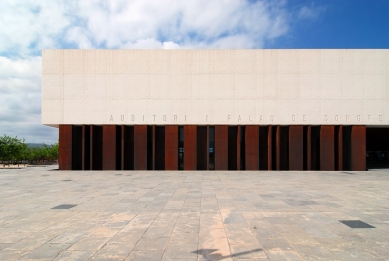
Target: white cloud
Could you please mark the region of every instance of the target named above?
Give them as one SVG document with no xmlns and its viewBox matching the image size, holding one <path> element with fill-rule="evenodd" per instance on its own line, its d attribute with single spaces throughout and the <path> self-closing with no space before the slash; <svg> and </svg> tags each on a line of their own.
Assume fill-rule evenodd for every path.
<svg viewBox="0 0 389 261">
<path fill-rule="evenodd" d="M 163 49 L 177 49 L 181 48 L 179 44 L 169 41 L 167 42 L 163 42 Z"/>
<path fill-rule="evenodd" d="M 90 41 L 86 31 L 84 31 L 84 29 L 78 26 L 76 26 L 68 29 L 65 35 L 65 38 L 64 38 L 67 42 L 77 44 L 78 47 L 82 49 L 88 49 L 92 48 L 92 44 L 91 41 Z"/>
<path fill-rule="evenodd" d="M 13 53 L 19 55 L 27 55 L 45 48 L 60 48 L 68 45 L 79 48 L 121 48 L 125 47 L 136 48 L 143 48 L 140 43 L 149 45 L 152 38 L 164 47 L 164 42 L 172 42 L 182 47 L 203 45 L 218 46 L 221 38 L 228 38 L 236 36 L 242 39 L 249 39 L 250 45 L 242 41 L 240 46 L 235 42 L 224 41 L 224 48 L 231 47 L 238 48 L 247 46 L 261 48 L 267 39 L 281 36 L 289 31 L 289 16 L 284 1 L 264 0 L 253 3 L 241 0 L 219 0 L 215 1 L 203 0 L 190 1 L 170 0 L 161 1 L 149 0 L 138 0 L 128 1 L 124 0 L 112 1 L 93 0 L 89 1 L 25 1 L 0 1 L 0 8 L 0 49 L 0 53 Z M 302 15 L 308 12 L 302 9 Z"/>
<path fill-rule="evenodd" d="M 281 36 L 288 31 L 287 13 L 285 9 L 285 5 L 278 1 L 259 1 L 255 3 L 234 0 L 214 1 L 203 0 L 197 1 L 183 1 L 169 0 L 165 1 L 143 0 L 136 0 L 128 4 L 124 2 L 118 4 L 121 8 L 114 6 L 104 6 L 99 1 L 87 2 L 80 6 L 78 14 L 85 24 L 87 30 L 96 44 L 105 46 L 109 48 L 119 48 L 130 42 L 135 43 L 140 40 L 146 40 L 152 38 L 160 38 L 168 40 L 183 46 L 196 46 L 204 43 L 209 46 L 217 46 L 220 38 L 232 37 L 236 35 L 250 40 L 250 46 L 260 48 L 266 39 Z M 230 46 L 224 44 L 224 48 L 233 47 L 238 48 L 249 46 L 244 42 L 241 46 L 232 41 Z"/>
<path fill-rule="evenodd" d="M 41 48 L 54 47 L 58 46 L 59 39 L 58 38 L 62 31 L 70 25 L 71 20 L 67 13 L 65 6 L 63 2 L 49 1 L 1 1 L 0 4 L 0 53 L 9 52 L 14 52 L 15 54 L 24 55 L 28 54 L 32 51 L 40 50 Z"/>
<path fill-rule="evenodd" d="M 20 138 L 25 138 L 27 142 L 39 142 L 54 143 L 58 138 L 58 133 L 55 129 L 41 125 L 41 61 L 41 57 L 31 57 L 16 59 L 12 59 L 4 57 L 0 57 L 0 135 L 6 134 L 12 136 L 17 136 Z"/>
<path fill-rule="evenodd" d="M 312 5 L 310 6 L 302 6 L 298 13 L 298 18 L 301 19 L 313 20 L 317 19 L 320 15 L 325 9 L 325 7 L 316 7 Z"/>
<path fill-rule="evenodd" d="M 40 51 L 45 48 L 159 48 L 167 49 L 180 48 L 261 48 L 270 40 L 288 34 L 294 14 L 288 11 L 284 0 L 259 0 L 255 2 L 242 0 L 134 0 L 130 1 L 124 0 L 109 1 L 101 0 L 78 1 L 74 0 L 45 1 L 24 0 L 6 1 L 0 1 L 0 135 L 6 133 L 10 135 L 23 134 L 29 142 L 56 141 L 58 136 L 55 129 L 40 125 L 40 107 L 41 101 L 40 86 L 41 64 Z M 309 18 L 315 15 L 313 7 L 301 7 L 298 18 Z"/>
<path fill-rule="evenodd" d="M 244 48 L 255 48 L 256 43 L 251 38 L 247 37 L 247 35 L 242 34 L 240 35 L 236 35 L 228 36 L 220 38 L 212 43 L 210 46 L 211 48 L 220 49 L 237 48 L 235 49 Z M 202 45 L 206 47 L 206 42 Z"/>
<path fill-rule="evenodd" d="M 153 38 L 147 38 L 149 39 L 145 39 L 137 40 L 135 43 L 129 42 L 123 45 L 122 48 L 129 49 L 179 49 L 180 47 L 179 45 L 173 42 L 162 42 L 157 40 Z"/>
<path fill-rule="evenodd" d="M 20 77 L 32 79 L 33 78 L 40 79 L 41 67 L 41 57 L 35 57 L 19 58 L 13 59 L 0 56 L 0 77 L 3 78 L 3 77 L 18 78 Z"/>
</svg>

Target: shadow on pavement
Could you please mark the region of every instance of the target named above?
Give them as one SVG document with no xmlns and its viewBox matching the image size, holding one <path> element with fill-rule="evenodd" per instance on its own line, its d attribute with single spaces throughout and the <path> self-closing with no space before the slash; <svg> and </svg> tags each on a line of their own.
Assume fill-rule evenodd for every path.
<svg viewBox="0 0 389 261">
<path fill-rule="evenodd" d="M 222 255 L 219 253 L 212 253 L 219 250 L 217 249 L 200 249 L 196 251 L 191 252 L 194 253 L 198 253 L 198 254 L 203 256 L 204 259 L 209 260 L 221 260 L 245 255 L 256 252 L 263 251 L 262 249 L 258 248 L 259 249 L 254 249 L 250 251 L 247 251 L 235 253 L 231 255 L 225 255 L 227 256 Z"/>
</svg>

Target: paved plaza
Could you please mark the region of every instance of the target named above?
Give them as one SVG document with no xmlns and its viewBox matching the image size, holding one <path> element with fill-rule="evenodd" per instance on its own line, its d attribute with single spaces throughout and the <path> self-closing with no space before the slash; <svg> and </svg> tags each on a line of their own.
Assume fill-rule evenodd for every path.
<svg viewBox="0 0 389 261">
<path fill-rule="evenodd" d="M 187 172 L 156 171 L 152 172 L 132 171 L 58 171 L 56 166 L 44 167 L 29 167 L 25 169 L 0 169 L 0 260 L 219 260 L 389 260 L 389 171 L 349 172 L 248 172 L 209 171 Z"/>
</svg>

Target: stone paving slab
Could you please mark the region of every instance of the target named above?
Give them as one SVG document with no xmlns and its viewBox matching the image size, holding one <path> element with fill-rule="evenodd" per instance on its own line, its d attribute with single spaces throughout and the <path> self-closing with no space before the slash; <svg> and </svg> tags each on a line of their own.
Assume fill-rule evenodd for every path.
<svg viewBox="0 0 389 261">
<path fill-rule="evenodd" d="M 0 260 L 186 260 L 385 260 L 389 260 L 389 170 L 362 172 L 319 172 L 211 171 L 207 172 L 171 171 L 58 171 L 54 165 L 46 167 L 0 170 Z M 350 228 L 339 220 L 360 220 L 375 228 Z"/>
</svg>

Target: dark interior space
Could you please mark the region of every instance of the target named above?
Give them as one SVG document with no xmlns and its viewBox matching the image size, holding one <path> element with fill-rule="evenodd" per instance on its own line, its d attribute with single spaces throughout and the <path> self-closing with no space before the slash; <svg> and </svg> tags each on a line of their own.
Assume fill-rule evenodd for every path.
<svg viewBox="0 0 389 261">
<path fill-rule="evenodd" d="M 164 170 L 165 168 L 165 126 L 156 126 L 155 129 L 155 141 L 154 139 L 155 145 L 155 170 Z"/>
<path fill-rule="evenodd" d="M 178 153 L 178 169 L 180 170 L 184 170 L 184 128 L 183 126 L 179 126 L 179 131 L 178 129 L 179 134 L 178 145 L 179 152 Z"/>
<path fill-rule="evenodd" d="M 123 126 L 123 138 L 124 148 L 122 148 L 123 156 L 123 169 L 126 170 L 134 170 L 134 127 L 132 126 Z"/>
<path fill-rule="evenodd" d="M 275 170 L 277 169 L 276 165 L 277 151 L 276 147 L 277 143 L 276 141 L 277 137 L 277 126 L 269 126 L 270 129 L 271 127 L 271 170 Z"/>
<path fill-rule="evenodd" d="M 311 129 L 311 170 L 320 170 L 320 126 L 312 126 Z"/>
<path fill-rule="evenodd" d="M 91 147 L 92 155 L 92 169 L 95 170 L 102 170 L 102 126 L 95 125 L 91 125 L 91 129 L 92 143 Z"/>
<path fill-rule="evenodd" d="M 197 126 L 197 170 L 208 170 L 208 165 L 207 167 L 209 153 L 208 152 L 208 137 L 207 126 Z"/>
<path fill-rule="evenodd" d="M 268 132 L 269 126 L 260 126 L 259 129 L 259 170 L 267 170 L 268 168 Z"/>
<path fill-rule="evenodd" d="M 82 126 L 74 125 L 72 127 L 72 169 L 75 170 L 82 170 Z"/>
<path fill-rule="evenodd" d="M 278 156 L 280 161 L 279 164 L 279 170 L 288 170 L 289 168 L 289 126 L 279 126 L 279 130 L 280 132 L 278 137 L 279 141 L 277 142 L 279 142 L 278 147 L 279 145 L 279 155 L 276 156 Z"/>
<path fill-rule="evenodd" d="M 245 170 L 245 150 L 246 152 L 245 143 L 245 135 L 246 127 L 244 126 L 240 126 L 240 138 L 239 136 L 240 142 L 240 170 Z"/>
<path fill-rule="evenodd" d="M 308 137 L 308 126 L 303 126 L 303 169 L 306 170 L 308 169 Z"/>
<path fill-rule="evenodd" d="M 343 170 L 351 170 L 351 133 L 352 127 L 350 126 L 343 126 L 343 138 L 342 142 L 343 162 Z"/>
<path fill-rule="evenodd" d="M 371 169 L 378 168 L 389 168 L 389 128 L 366 128 L 366 167 Z"/>
<path fill-rule="evenodd" d="M 90 155 L 91 157 L 90 148 L 90 141 L 91 143 L 90 136 L 90 126 L 88 125 L 83 125 L 82 128 L 84 138 L 83 140 L 83 144 L 82 144 L 84 152 L 83 159 L 83 169 L 86 170 L 90 170 Z"/>
<path fill-rule="evenodd" d="M 228 126 L 228 170 L 237 170 L 237 151 L 238 133 L 238 127 L 236 126 Z"/>
<path fill-rule="evenodd" d="M 209 170 L 215 170 L 215 161 L 214 152 L 215 136 L 215 127 L 213 126 L 209 126 Z"/>
<path fill-rule="evenodd" d="M 366 133 L 367 139 L 366 150 L 369 151 L 388 151 L 389 149 L 389 128 L 366 128 Z"/>
</svg>

